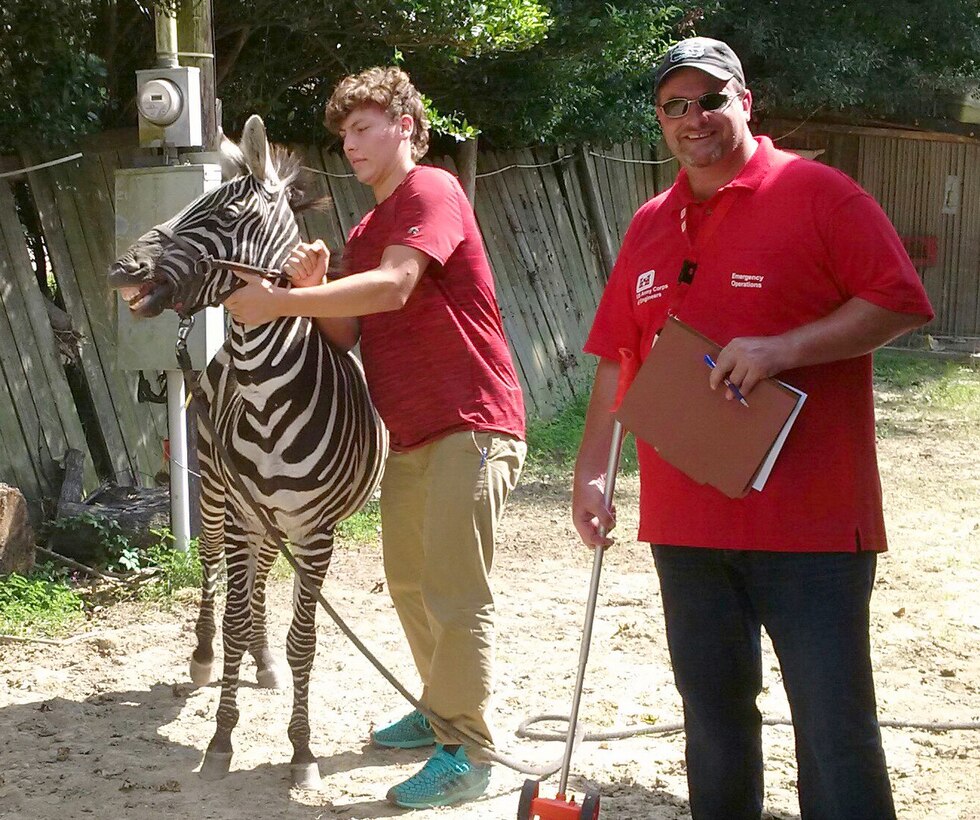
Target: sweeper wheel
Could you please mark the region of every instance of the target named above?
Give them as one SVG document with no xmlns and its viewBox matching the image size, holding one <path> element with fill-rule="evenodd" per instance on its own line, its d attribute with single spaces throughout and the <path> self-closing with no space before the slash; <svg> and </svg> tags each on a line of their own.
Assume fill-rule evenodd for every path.
<svg viewBox="0 0 980 820">
<path fill-rule="evenodd" d="M 539 781 L 528 779 L 523 785 L 520 797 L 517 815 L 517 820 L 531 820 L 533 801 L 537 797 L 539 790 Z"/>
<path fill-rule="evenodd" d="M 579 815 L 580 820 L 598 820 L 600 807 L 600 793 L 593 791 L 588 791 L 583 798 Z"/>
</svg>

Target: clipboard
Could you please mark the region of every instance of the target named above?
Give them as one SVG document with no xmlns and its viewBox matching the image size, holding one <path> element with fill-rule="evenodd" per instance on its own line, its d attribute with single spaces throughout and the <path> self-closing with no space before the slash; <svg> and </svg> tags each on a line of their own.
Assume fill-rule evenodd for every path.
<svg viewBox="0 0 980 820">
<path fill-rule="evenodd" d="M 708 484 L 732 499 L 745 497 L 753 489 L 761 492 L 806 398 L 806 393 L 776 379 L 766 379 L 755 386 L 747 399 L 748 406 L 725 398 L 725 390 L 710 390 L 705 354 L 716 358 L 722 347 L 673 316 L 666 323 L 614 414 L 625 428 L 657 450 L 659 456 L 700 484 Z"/>
</svg>

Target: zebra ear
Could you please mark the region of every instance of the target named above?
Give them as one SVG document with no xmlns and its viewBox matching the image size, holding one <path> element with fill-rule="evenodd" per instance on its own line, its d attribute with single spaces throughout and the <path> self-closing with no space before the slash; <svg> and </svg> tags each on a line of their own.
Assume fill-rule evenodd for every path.
<svg viewBox="0 0 980 820">
<path fill-rule="evenodd" d="M 222 172 L 222 177 L 226 181 L 248 173 L 248 167 L 244 156 L 238 145 L 222 133 L 219 151 L 219 162 Z"/>
<path fill-rule="evenodd" d="M 241 141 L 239 145 L 249 169 L 254 176 L 272 186 L 279 185 L 279 176 L 274 164 L 263 121 L 258 115 L 252 114 L 246 122 Z"/>
</svg>

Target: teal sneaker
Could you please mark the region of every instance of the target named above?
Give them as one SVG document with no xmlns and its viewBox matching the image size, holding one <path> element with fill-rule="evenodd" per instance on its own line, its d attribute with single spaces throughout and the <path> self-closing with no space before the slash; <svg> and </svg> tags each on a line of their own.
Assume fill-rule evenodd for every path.
<svg viewBox="0 0 980 820">
<path fill-rule="evenodd" d="M 377 746 L 402 749 L 417 748 L 436 744 L 435 735 L 427 718 L 418 711 L 414 709 L 412 712 L 386 727 L 382 729 L 372 732 L 371 737 L 373 743 Z"/>
<path fill-rule="evenodd" d="M 449 805 L 475 799 L 484 793 L 489 783 L 491 766 L 487 765 L 478 765 L 469 761 L 464 749 L 460 747 L 455 754 L 451 754 L 439 743 L 435 752 L 419 772 L 390 789 L 387 794 L 388 801 L 402 808 L 423 809 Z"/>
</svg>

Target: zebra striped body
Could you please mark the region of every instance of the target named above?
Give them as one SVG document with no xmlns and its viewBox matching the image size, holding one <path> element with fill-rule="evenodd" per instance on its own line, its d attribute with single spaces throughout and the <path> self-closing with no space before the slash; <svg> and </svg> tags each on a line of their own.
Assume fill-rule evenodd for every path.
<svg viewBox="0 0 980 820">
<path fill-rule="evenodd" d="M 266 642 L 265 583 L 278 550 L 230 476 L 236 472 L 315 585 L 322 583 L 332 552 L 335 525 L 364 506 L 379 484 L 387 449 L 387 434 L 370 400 L 361 368 L 352 355 L 333 350 L 308 318 L 282 318 L 261 326 L 232 325 L 230 335 L 201 378 L 211 420 L 232 462 L 220 460 L 207 427 L 199 424 L 202 529 L 200 551 L 205 576 L 191 673 L 197 683 L 209 680 L 213 654 L 215 586 L 222 552 L 227 566 L 228 591 L 223 623 L 224 668 L 216 731 L 201 767 L 203 776 L 216 779 L 228 772 L 232 752 L 231 733 L 238 720 L 236 697 L 241 659 L 247 650 L 257 659 L 259 685 L 281 685 Z M 239 282 L 216 261 L 214 271 L 203 272 L 197 262 L 204 256 L 277 270 L 300 238 L 290 202 L 295 164 L 290 156 L 272 156 L 261 120 L 252 116 L 246 126 L 240 150 L 233 157 L 249 171 L 195 201 L 167 223 L 149 232 L 114 265 L 109 284 L 119 288 L 136 313 L 150 314 L 171 306 L 187 315 L 209 304 L 218 304 Z M 294 706 L 288 734 L 293 745 L 294 777 L 300 785 L 313 786 L 320 780 L 309 744 L 308 685 L 315 649 L 315 598 L 297 580 L 286 652 L 294 683 Z"/>
</svg>

